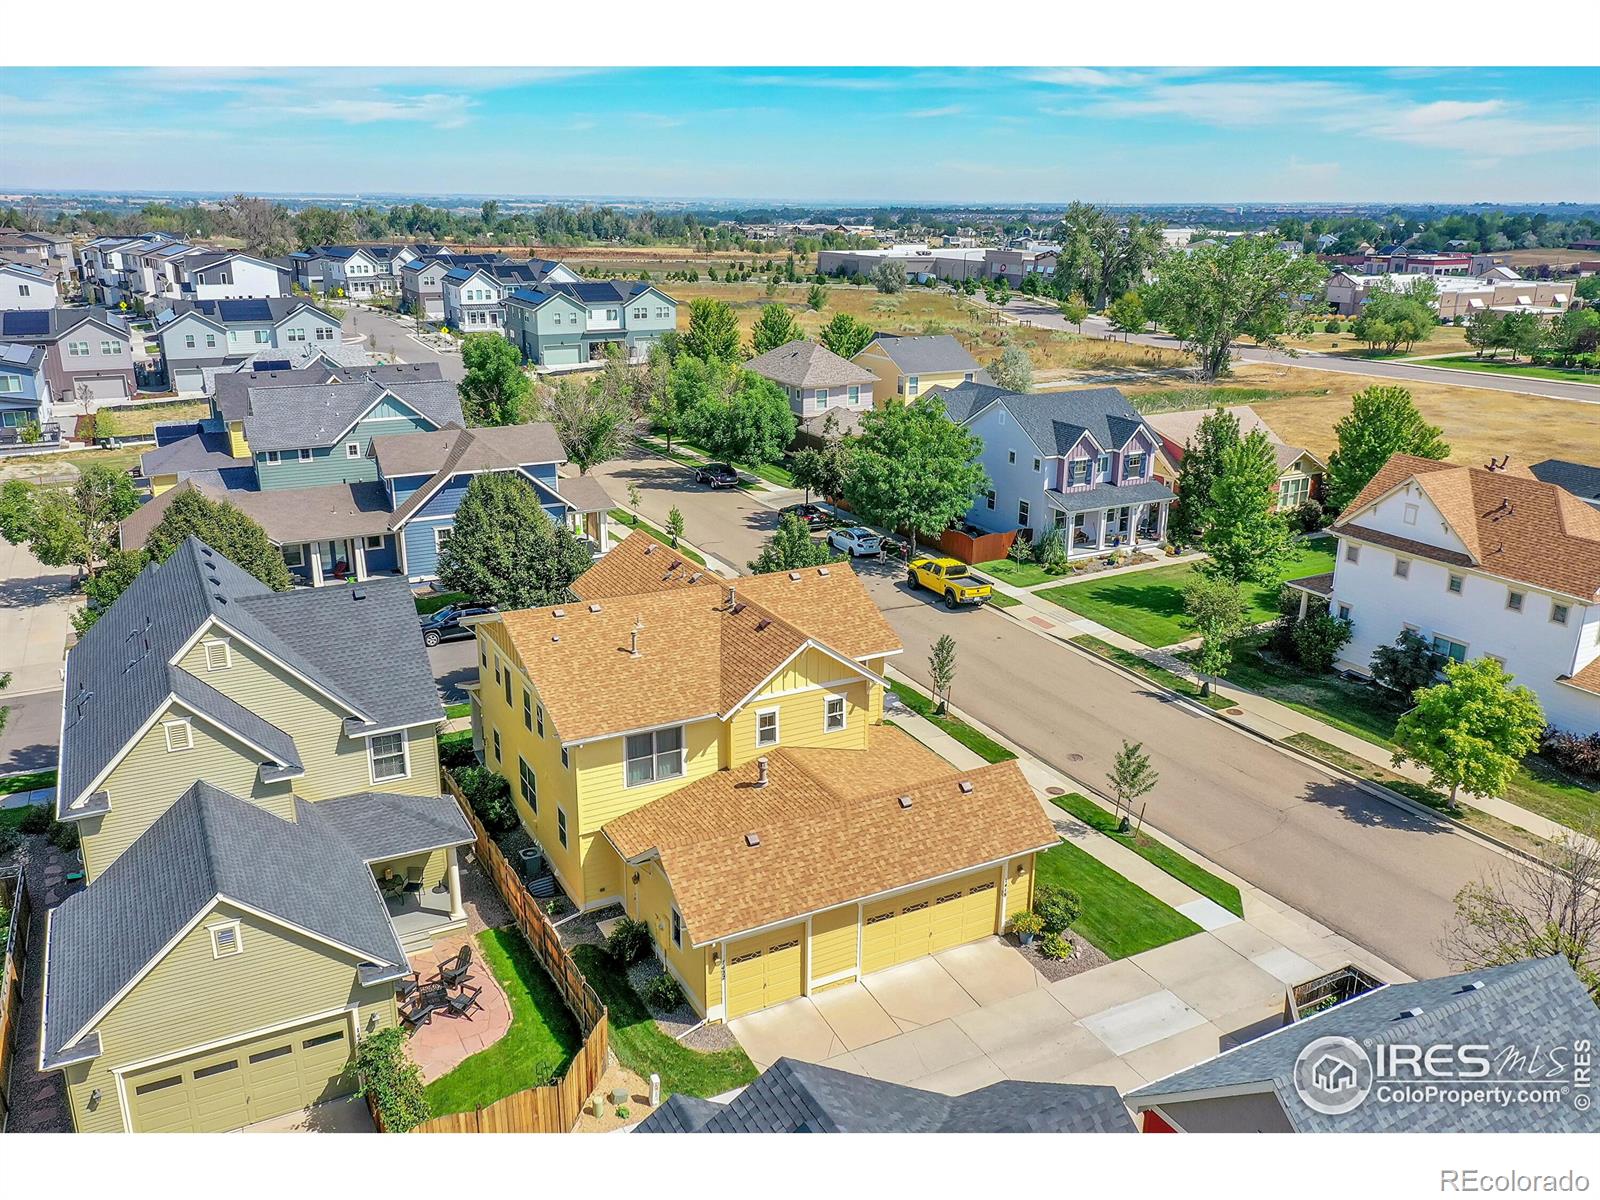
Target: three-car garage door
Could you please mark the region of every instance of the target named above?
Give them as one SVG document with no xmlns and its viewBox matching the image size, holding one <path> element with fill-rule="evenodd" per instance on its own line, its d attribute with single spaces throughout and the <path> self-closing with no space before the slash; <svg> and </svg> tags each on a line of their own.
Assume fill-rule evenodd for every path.
<svg viewBox="0 0 1600 1200">
<path fill-rule="evenodd" d="M 863 909 L 862 971 L 863 975 L 996 934 L 1000 870 L 989 869 L 909 892 L 881 901 L 867 903 Z"/>
<path fill-rule="evenodd" d="M 349 1016 L 341 1016 L 168 1063 L 125 1077 L 131 1129 L 140 1132 L 221 1132 L 293 1111 L 353 1091 L 353 1073 L 347 1070 L 352 1053 Z"/>
<path fill-rule="evenodd" d="M 802 995 L 803 990 L 805 925 L 797 924 L 779 930 L 728 943 L 726 976 L 728 1020 Z"/>
</svg>

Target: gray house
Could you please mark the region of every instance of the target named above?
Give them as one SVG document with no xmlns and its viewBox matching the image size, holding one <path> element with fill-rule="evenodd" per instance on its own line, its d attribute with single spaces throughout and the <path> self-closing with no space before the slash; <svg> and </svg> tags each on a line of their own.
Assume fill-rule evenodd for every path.
<svg viewBox="0 0 1600 1200">
<path fill-rule="evenodd" d="M 218 368 L 241 362 L 265 349 L 290 351 L 306 347 L 337 347 L 342 339 L 339 319 L 296 296 L 252 299 L 179 301 L 156 318 L 157 337 L 173 389 L 181 393 L 202 394 L 206 385 L 205 368 Z"/>
<path fill-rule="evenodd" d="M 36 310 L 56 307 L 61 299 L 55 274 L 44 267 L 0 260 L 0 310 Z"/>
<path fill-rule="evenodd" d="M 798 419 L 801 433 L 813 439 L 821 437 L 830 417 L 836 418 L 831 427 L 840 436 L 855 430 L 859 413 L 873 408 L 873 386 L 879 382 L 874 374 L 814 342 L 798 339 L 747 361 L 745 369 L 778 385 L 785 393 Z"/>
<path fill-rule="evenodd" d="M 131 398 L 137 389 L 129 332 L 124 319 L 99 307 L 82 308 L 0 312 L 0 342 L 44 347 L 44 373 L 52 396 L 58 403 L 69 399 L 83 402 Z"/>
<path fill-rule="evenodd" d="M 547 369 L 576 367 L 603 359 L 609 346 L 622 346 L 630 362 L 642 362 L 663 334 L 676 328 L 676 301 L 650 284 L 620 280 L 576 283 L 555 282 L 548 279 L 535 287 L 518 287 L 505 296 L 505 336 L 519 347 L 525 361 Z"/>
</svg>

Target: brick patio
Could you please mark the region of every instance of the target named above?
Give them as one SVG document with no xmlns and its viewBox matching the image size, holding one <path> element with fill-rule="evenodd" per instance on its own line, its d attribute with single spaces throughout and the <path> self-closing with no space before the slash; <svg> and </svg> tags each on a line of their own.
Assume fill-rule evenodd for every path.
<svg viewBox="0 0 1600 1200">
<path fill-rule="evenodd" d="M 439 940 L 430 949 L 410 955 L 410 964 L 425 983 L 442 965 L 455 957 L 463 945 L 472 943 L 474 956 L 468 986 L 483 988 L 478 1000 L 482 1007 L 465 1016 L 456 1016 L 435 1012 L 430 1022 L 413 1031 L 408 1042 L 408 1055 L 419 1066 L 424 1082 L 431 1082 L 449 1072 L 466 1059 L 502 1039 L 510 1028 L 511 1014 L 507 998 L 482 956 L 472 931 L 463 931 Z"/>
</svg>

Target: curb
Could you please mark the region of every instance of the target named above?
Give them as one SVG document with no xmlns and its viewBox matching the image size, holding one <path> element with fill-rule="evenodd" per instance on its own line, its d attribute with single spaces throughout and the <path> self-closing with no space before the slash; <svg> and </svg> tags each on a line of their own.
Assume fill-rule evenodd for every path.
<svg viewBox="0 0 1600 1200">
<path fill-rule="evenodd" d="M 1171 689 L 1155 680 L 1131 671 L 1092 649 L 1062 638 L 1064 644 L 1134 681 L 1159 689 L 1195 713 L 1217 720 L 1277 749 L 1281 753 L 1335 775 L 1369 794 L 1413 815 L 1426 817 L 1446 823 L 1463 835 L 1483 842 L 1500 851 L 1541 866 L 1552 866 L 1545 859 L 1466 824 L 1459 819 L 1421 804 L 1385 786 L 1366 779 L 1318 756 L 1263 733 L 1240 721 Z"/>
</svg>

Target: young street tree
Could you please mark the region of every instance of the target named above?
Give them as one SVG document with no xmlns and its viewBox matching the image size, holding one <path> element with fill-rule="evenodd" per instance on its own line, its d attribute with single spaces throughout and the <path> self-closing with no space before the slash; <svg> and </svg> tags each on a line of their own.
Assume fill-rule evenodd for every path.
<svg viewBox="0 0 1600 1200">
<path fill-rule="evenodd" d="M 757 356 L 804 337 L 802 330 L 786 306 L 780 303 L 771 303 L 764 306 L 751 331 L 751 356 Z"/>
<path fill-rule="evenodd" d="M 805 490 L 805 502 L 810 504 L 810 495 L 814 492 L 834 503 L 842 495 L 849 472 L 850 444 L 844 439 L 834 438 L 827 441 L 821 448 L 807 447 L 792 455 L 790 470 L 796 484 Z"/>
<path fill-rule="evenodd" d="M 813 311 L 820 312 L 825 306 L 827 302 L 827 290 L 825 286 L 819 283 L 813 283 L 808 291 L 807 296 L 807 305 Z"/>
<path fill-rule="evenodd" d="M 1003 348 L 1000 357 L 988 368 L 996 385 L 1011 392 L 1026 393 L 1033 389 L 1033 365 L 1027 353 L 1020 345 L 1008 342 Z"/>
<path fill-rule="evenodd" d="M 845 312 L 835 314 L 819 333 L 819 339 L 826 348 L 843 358 L 851 359 L 871 342 L 873 335 L 872 327 Z"/>
<path fill-rule="evenodd" d="M 1218 472 L 1211 485 L 1211 511 L 1202 542 L 1210 557 L 1205 569 L 1234 581 L 1270 582 L 1292 550 L 1293 534 L 1284 515 L 1274 510 L 1279 472 L 1273 449 L 1265 434 L 1259 429 L 1223 451 Z"/>
<path fill-rule="evenodd" d="M 1192 661 L 1202 678 L 1201 696 L 1210 696 L 1214 680 L 1224 674 L 1231 663 L 1233 641 L 1246 626 L 1246 604 L 1239 585 L 1224 577 L 1195 575 L 1184 588 L 1185 622 L 1201 636 L 1201 645 L 1194 653 Z"/>
<path fill-rule="evenodd" d="M 1089 314 L 1089 306 L 1081 295 L 1074 294 L 1058 305 L 1064 319 L 1075 326 L 1078 333 L 1082 334 L 1082 324 Z"/>
<path fill-rule="evenodd" d="M 1178 496 L 1170 512 L 1169 537 L 1177 544 L 1197 543 L 1212 523 L 1214 510 L 1212 488 L 1222 468 L 1222 456 L 1241 441 L 1238 417 L 1219 406 L 1201 420 L 1192 439 L 1187 445 L 1179 470 Z"/>
<path fill-rule="evenodd" d="M 1212 244 L 1165 256 L 1159 264 L 1156 281 L 1145 298 L 1146 310 L 1159 313 L 1160 323 L 1197 356 L 1203 377 L 1212 378 L 1225 374 L 1231 365 L 1232 343 L 1241 336 L 1251 336 L 1258 345 L 1282 350 L 1286 337 L 1310 328 L 1310 305 L 1303 305 L 1301 297 L 1322 292 L 1325 270 L 1312 255 L 1291 255 L 1263 237 L 1241 237 L 1225 244 Z"/>
<path fill-rule="evenodd" d="M 719 360 L 730 363 L 739 361 L 741 351 L 740 338 L 737 318 L 731 306 L 724 302 L 702 296 L 691 301 L 689 325 L 682 339 L 682 353 L 707 360 Z"/>
<path fill-rule="evenodd" d="M 1398 453 L 1442 461 L 1450 452 L 1449 444 L 1443 441 L 1441 429 L 1426 423 L 1404 387 L 1375 385 L 1353 395 L 1351 411 L 1334 426 L 1338 445 L 1329 458 L 1326 482 L 1328 507 L 1342 511 L 1393 455 Z"/>
<path fill-rule="evenodd" d="M 733 391 L 725 400 L 713 399 L 698 406 L 691 415 L 690 427 L 696 441 L 712 455 L 732 463 L 763 464 L 778 461 L 794 438 L 797 425 L 795 414 L 782 390 L 769 379 L 738 369 Z"/>
<path fill-rule="evenodd" d="M 1115 757 L 1113 768 L 1106 776 L 1113 793 L 1119 817 L 1119 829 L 1126 831 L 1132 823 L 1134 802 L 1154 789 L 1159 780 L 1159 775 L 1153 767 L 1149 755 L 1142 751 L 1142 743 L 1133 743 L 1123 740 L 1121 749 Z"/>
<path fill-rule="evenodd" d="M 812 538 L 809 530 L 796 514 L 790 513 L 782 516 L 778 527 L 764 544 L 758 556 L 747 565 L 752 573 L 765 573 L 794 570 L 827 564 L 837 557 L 824 542 Z"/>
<path fill-rule="evenodd" d="M 1523 758 L 1535 750 L 1546 723 L 1542 709 L 1532 690 L 1512 683 L 1512 677 L 1492 659 L 1482 658 L 1464 662 L 1447 662 L 1444 666 L 1445 681 L 1416 691 L 1414 708 L 1402 715 L 1395 728 L 1395 765 L 1410 761 L 1429 770 L 1431 787 L 1447 789 L 1453 807 L 1462 788 L 1475 797 L 1501 796 Z"/>
<path fill-rule="evenodd" d="M 684 515 L 675 504 L 669 511 L 666 523 L 666 531 L 670 538 L 671 547 L 677 548 L 680 540 L 684 534 L 686 526 Z"/>
<path fill-rule="evenodd" d="M 936 398 L 924 396 L 908 404 L 896 404 L 861 414 L 861 433 L 855 438 L 844 494 L 853 509 L 867 520 L 910 533 L 914 550 L 918 534 L 932 538 L 968 511 L 974 497 L 988 485 L 987 475 L 978 459 L 983 442 L 948 419 L 943 406 Z"/>
<path fill-rule="evenodd" d="M 957 647 L 954 638 L 948 634 L 942 634 L 934 643 L 928 660 L 930 679 L 936 701 L 936 715 L 947 714 L 950 694 L 956 674 Z"/>
<path fill-rule="evenodd" d="M 478 426 L 503 426 L 517 424 L 524 420 L 533 386 L 522 370 L 519 352 L 513 344 L 495 332 L 468 334 L 462 341 L 462 355 L 465 373 L 458 389 L 468 424 Z"/>
<path fill-rule="evenodd" d="M 1125 342 L 1133 332 L 1142 332 L 1148 320 L 1143 299 L 1137 291 L 1130 290 L 1119 297 L 1108 307 L 1106 315 L 1113 329 L 1123 333 Z"/>
<path fill-rule="evenodd" d="M 554 426 L 570 460 L 584 475 L 592 467 L 619 456 L 633 424 L 633 414 L 629 400 L 615 390 L 605 387 L 602 379 L 581 384 L 570 377 L 562 377 L 540 402 L 539 416 Z"/>
<path fill-rule="evenodd" d="M 569 584 L 592 564 L 584 542 L 567 527 L 554 523 L 541 506 L 534 488 L 524 477 L 498 471 L 473 477 L 458 508 L 453 533 L 440 550 L 437 572 L 442 586 L 504 609 L 541 606 L 570 600 Z"/>
<path fill-rule="evenodd" d="M 1600 825 L 1591 820 L 1578 830 L 1555 839 L 1543 851 L 1543 861 L 1515 860 L 1509 872 L 1497 869 L 1460 889 L 1455 898 L 1456 919 L 1442 943 L 1445 955 L 1465 971 L 1560 954 L 1566 958 L 1595 1001 L 1600 1006 Z"/>
</svg>

